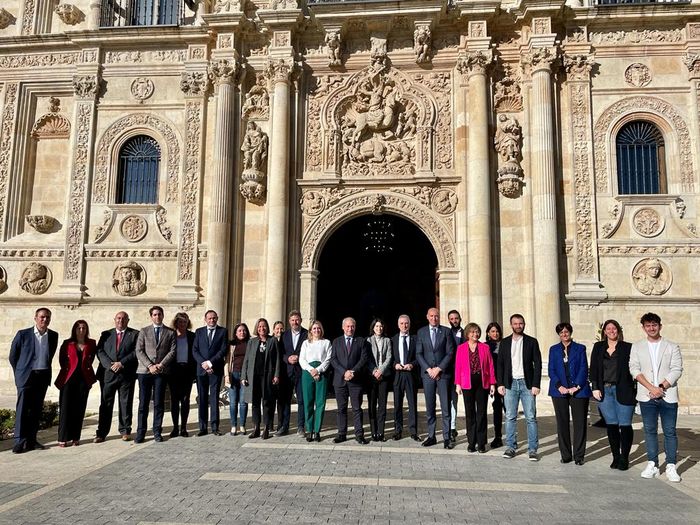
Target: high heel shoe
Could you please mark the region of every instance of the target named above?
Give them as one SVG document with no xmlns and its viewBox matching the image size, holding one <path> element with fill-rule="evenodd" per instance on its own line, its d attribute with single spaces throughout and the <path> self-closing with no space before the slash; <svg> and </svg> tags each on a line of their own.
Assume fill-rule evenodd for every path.
<svg viewBox="0 0 700 525">
<path fill-rule="evenodd" d="M 314 441 L 320 443 L 321 441 L 321 437 L 319 432 L 315 433 L 313 439 Z"/>
</svg>

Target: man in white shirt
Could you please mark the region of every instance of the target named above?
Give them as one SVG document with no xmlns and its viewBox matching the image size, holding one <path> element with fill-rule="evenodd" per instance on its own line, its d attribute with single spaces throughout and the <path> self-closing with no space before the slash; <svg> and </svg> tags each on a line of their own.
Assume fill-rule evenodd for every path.
<svg viewBox="0 0 700 525">
<path fill-rule="evenodd" d="M 287 373 L 282 373 L 280 380 L 277 410 L 278 410 L 278 429 L 275 435 L 280 436 L 288 434 L 290 422 L 292 394 L 296 394 L 297 406 L 297 432 L 298 436 L 304 436 L 305 417 L 302 385 L 301 381 L 302 371 L 298 361 L 299 355 L 303 341 L 308 340 L 308 330 L 301 326 L 302 320 L 301 313 L 297 310 L 291 310 L 288 316 L 289 329 L 282 334 L 282 341 L 284 352 L 282 357 L 283 369 Z"/>
<path fill-rule="evenodd" d="M 418 442 L 422 441 L 417 432 L 417 390 L 418 364 L 416 358 L 416 337 L 410 335 L 411 322 L 408 315 L 401 315 L 398 319 L 399 333 L 392 338 L 392 346 L 394 369 L 393 391 L 394 395 L 394 417 L 395 427 L 393 439 L 398 440 L 402 439 L 403 423 L 403 401 L 405 396 L 408 406 L 408 425 L 411 439 Z"/>
<path fill-rule="evenodd" d="M 661 318 L 656 313 L 646 313 L 641 318 L 641 325 L 647 337 L 633 344 L 630 354 L 630 374 L 638 382 L 637 397 L 641 411 L 645 436 L 648 463 L 641 476 L 647 479 L 653 478 L 659 475 L 658 421 L 660 417 L 663 432 L 666 457 L 666 476 L 668 481 L 680 482 L 681 478 L 677 472 L 676 465 L 678 441 L 676 431 L 676 425 L 678 409 L 678 390 L 677 383 L 682 374 L 683 368 L 681 352 L 678 344 L 661 337 Z"/>
</svg>

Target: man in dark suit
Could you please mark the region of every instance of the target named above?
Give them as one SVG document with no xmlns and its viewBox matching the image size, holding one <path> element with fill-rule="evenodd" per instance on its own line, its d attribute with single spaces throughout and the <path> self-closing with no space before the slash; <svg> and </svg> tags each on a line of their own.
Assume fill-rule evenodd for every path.
<svg viewBox="0 0 700 525">
<path fill-rule="evenodd" d="M 343 335 L 335 339 L 332 344 L 332 350 L 331 365 L 334 370 L 333 380 L 337 403 L 337 421 L 338 433 L 334 440 L 336 444 L 346 441 L 347 429 L 347 418 L 348 396 L 351 401 L 354 419 L 355 440 L 362 445 L 370 442 L 364 438 L 362 402 L 367 361 L 368 345 L 366 338 L 362 337 L 355 337 L 356 322 L 352 317 L 346 317 L 342 323 Z"/>
<path fill-rule="evenodd" d="M 138 362 L 135 351 L 139 331 L 128 327 L 129 317 L 126 312 L 120 311 L 114 317 L 115 328 L 102 332 L 97 345 L 97 357 L 104 372 L 99 413 L 98 426 L 94 443 L 102 443 L 109 433 L 112 421 L 115 396 L 118 392 L 119 400 L 118 410 L 119 424 L 119 431 L 123 441 L 128 441 L 131 437 L 134 389 Z"/>
<path fill-rule="evenodd" d="M 207 435 L 207 430 L 210 418 L 212 433 L 218 436 L 222 435 L 219 429 L 219 393 L 223 379 L 224 363 L 228 348 L 228 333 L 227 329 L 218 325 L 218 314 L 212 310 L 208 310 L 205 314 L 205 320 L 206 326 L 198 328 L 195 333 L 193 353 L 197 366 L 197 379 L 199 426 L 198 436 Z"/>
<path fill-rule="evenodd" d="M 150 401 L 153 396 L 154 408 L 153 433 L 155 442 L 162 442 L 162 425 L 164 412 L 165 392 L 169 367 L 176 355 L 176 334 L 174 330 L 163 325 L 164 312 L 161 306 L 152 306 L 149 311 L 152 324 L 141 329 L 138 335 L 136 346 L 136 353 L 138 361 L 137 373 L 139 384 L 139 401 L 137 434 L 134 443 L 143 443 L 146 433 Z"/>
<path fill-rule="evenodd" d="M 417 368 L 416 353 L 416 337 L 410 335 L 410 319 L 408 315 L 401 315 L 398 319 L 399 333 L 392 338 L 392 346 L 394 369 L 393 389 L 394 393 L 394 413 L 395 429 L 393 439 L 398 440 L 402 439 L 403 421 L 403 400 L 405 396 L 408 404 L 408 423 L 411 439 L 420 442 L 417 430 L 417 383 L 416 372 Z"/>
<path fill-rule="evenodd" d="M 451 400 L 450 390 L 454 389 L 453 380 L 453 360 L 455 352 L 455 341 L 450 329 L 439 324 L 440 318 L 439 309 L 430 307 L 427 314 L 429 325 L 420 329 L 417 335 L 417 341 L 416 358 L 421 367 L 428 427 L 428 437 L 421 445 L 428 447 L 436 444 L 436 391 L 439 396 L 442 416 L 442 429 L 445 449 L 453 449 L 456 443 L 450 438 Z"/>
<path fill-rule="evenodd" d="M 458 311 L 453 309 L 448 312 L 448 321 L 450 325 L 450 330 L 455 340 L 455 348 L 466 341 L 461 324 L 461 315 Z M 450 389 L 451 403 L 451 425 L 450 436 L 452 440 L 457 440 L 457 435 L 456 422 L 458 410 L 458 399 L 460 398 L 457 394 L 455 388 Z"/>
<path fill-rule="evenodd" d="M 276 435 L 280 436 L 288 433 L 291 414 L 291 405 L 292 393 L 295 392 L 297 401 L 297 432 L 298 436 L 304 436 L 304 413 L 303 394 L 301 386 L 301 380 L 302 370 L 298 362 L 299 355 L 303 341 L 308 338 L 308 331 L 301 326 L 302 319 L 301 314 L 298 310 L 292 310 L 288 317 L 289 329 L 283 333 L 282 340 L 284 351 L 282 359 L 287 371 L 280 378 L 278 405 L 279 423 Z"/>
<path fill-rule="evenodd" d="M 502 456 L 509 459 L 515 457 L 517 445 L 517 415 L 519 402 L 522 401 L 523 412 L 527 423 L 528 445 L 528 456 L 530 461 L 538 461 L 538 432 L 535 399 L 540 391 L 542 365 L 540 348 L 536 339 L 524 334 L 525 323 L 524 318 L 521 314 L 513 314 L 510 318 L 512 334 L 501 341 L 500 345 L 496 371 L 498 391 L 504 398 L 504 403 L 506 410 L 506 449 Z"/>
<path fill-rule="evenodd" d="M 17 398 L 13 453 L 21 453 L 36 449 L 45 449 L 43 445 L 37 442 L 36 438 L 46 392 L 51 380 L 51 363 L 58 344 L 58 333 L 48 328 L 51 320 L 51 311 L 47 308 L 38 308 L 35 313 L 35 326 L 20 330 L 16 334 L 12 342 L 9 357 L 9 361 L 13 369 L 17 391 Z"/>
</svg>

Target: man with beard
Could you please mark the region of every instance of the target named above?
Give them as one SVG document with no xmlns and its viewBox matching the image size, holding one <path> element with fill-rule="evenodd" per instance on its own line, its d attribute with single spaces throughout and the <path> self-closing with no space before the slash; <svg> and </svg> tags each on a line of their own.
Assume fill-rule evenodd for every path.
<svg viewBox="0 0 700 525">
<path fill-rule="evenodd" d="M 448 312 L 448 320 L 450 324 L 450 330 L 455 340 L 455 348 L 466 341 L 461 324 L 461 316 L 459 312 L 453 309 Z M 456 393 L 455 389 L 450 389 L 451 403 L 451 425 L 450 436 L 453 441 L 457 439 L 458 431 L 457 433 L 456 425 L 458 402 L 459 397 Z"/>
</svg>

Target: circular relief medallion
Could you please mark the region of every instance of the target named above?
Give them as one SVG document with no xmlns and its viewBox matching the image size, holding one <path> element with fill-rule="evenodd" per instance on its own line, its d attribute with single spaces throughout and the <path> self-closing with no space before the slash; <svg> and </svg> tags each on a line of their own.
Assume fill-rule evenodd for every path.
<svg viewBox="0 0 700 525">
<path fill-rule="evenodd" d="M 667 292 L 672 283 L 672 275 L 669 266 L 664 262 L 657 258 L 646 258 L 639 261 L 634 267 L 632 271 L 632 278 L 635 288 L 641 293 L 645 295 L 661 295 Z"/>
<path fill-rule="evenodd" d="M 633 215 L 632 222 L 634 230 L 640 235 L 644 237 L 653 237 L 659 235 L 663 229 L 664 225 L 664 221 L 656 210 L 649 208 L 641 208 Z"/>
<path fill-rule="evenodd" d="M 154 84 L 149 78 L 143 77 L 138 77 L 132 81 L 130 89 L 133 97 L 141 102 L 149 98 L 153 95 L 154 91 Z"/>
<path fill-rule="evenodd" d="M 303 213 L 310 216 L 317 216 L 325 209 L 325 201 L 321 193 L 314 191 L 309 191 L 304 193 L 300 202 Z"/>
<path fill-rule="evenodd" d="M 134 215 L 125 217 L 120 226 L 120 232 L 125 239 L 130 242 L 138 242 L 144 238 L 148 230 L 147 224 L 144 218 Z"/>
<path fill-rule="evenodd" d="M 457 203 L 457 195 L 453 190 L 447 189 L 439 189 L 432 195 L 431 202 L 432 208 L 439 213 L 443 215 L 449 214 L 455 211 Z"/>
<path fill-rule="evenodd" d="M 0 293 L 2 293 L 7 290 L 8 286 L 7 285 L 7 273 L 5 269 L 1 266 L 0 267 Z"/>
<path fill-rule="evenodd" d="M 19 281 L 20 288 L 33 295 L 40 295 L 46 292 L 50 286 L 52 281 L 52 275 L 49 269 L 45 266 L 36 262 L 32 262 L 25 268 Z"/>
<path fill-rule="evenodd" d="M 636 87 L 643 87 L 647 85 L 651 82 L 652 78 L 649 68 L 645 65 L 640 63 L 633 63 L 625 69 L 624 77 L 627 84 Z"/>
<path fill-rule="evenodd" d="M 144 268 L 139 264 L 133 261 L 126 261 L 119 264 L 115 269 L 113 273 L 113 277 L 112 286 L 114 291 L 121 296 L 130 297 L 136 296 L 145 292 L 146 288 L 146 273 Z"/>
</svg>

